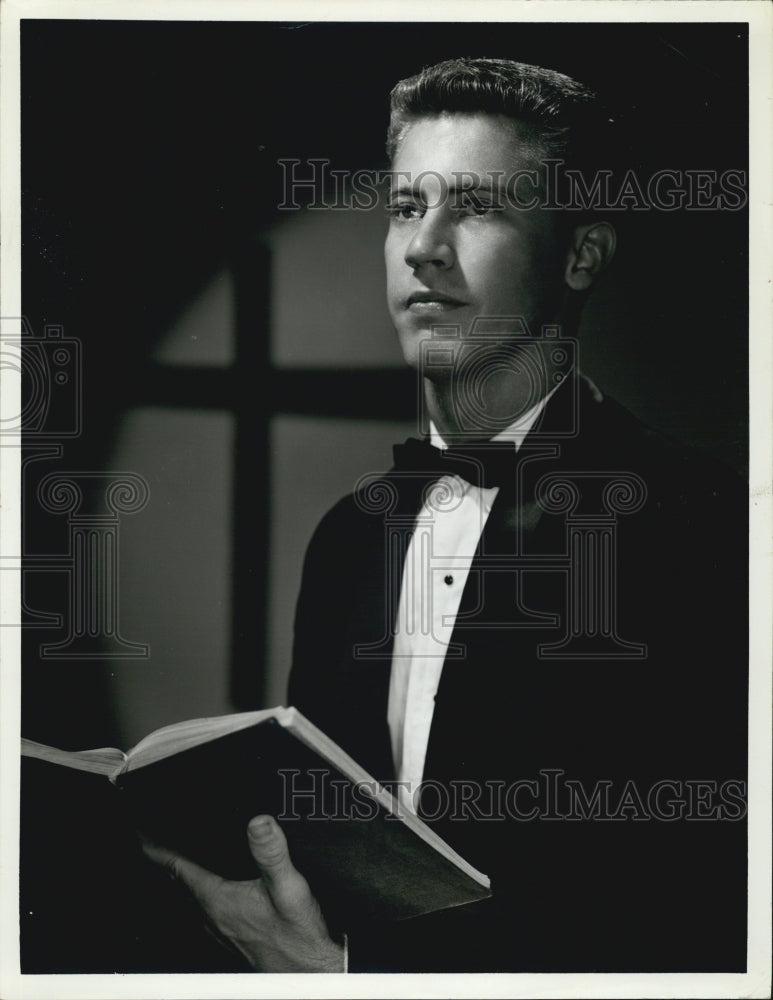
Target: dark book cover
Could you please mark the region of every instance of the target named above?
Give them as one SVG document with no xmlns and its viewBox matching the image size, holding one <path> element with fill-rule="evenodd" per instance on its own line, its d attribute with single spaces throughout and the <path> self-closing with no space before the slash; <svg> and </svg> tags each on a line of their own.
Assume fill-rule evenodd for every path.
<svg viewBox="0 0 773 1000">
<path fill-rule="evenodd" d="M 254 815 L 270 814 L 277 818 L 286 834 L 293 863 L 306 876 L 328 919 L 343 925 L 358 919 L 403 919 L 488 896 L 489 892 L 375 800 L 364 786 L 357 786 L 273 719 L 122 774 L 116 781 L 130 818 L 147 836 L 229 879 L 251 879 L 257 875 L 247 842 L 247 824 Z"/>
<path fill-rule="evenodd" d="M 207 930 L 197 907 L 182 888 L 144 858 L 134 827 L 128 822 L 122 798 L 105 777 L 25 757 L 21 763 L 20 828 L 20 967 L 23 974 L 199 973 L 249 972 L 246 961 L 217 942 Z"/>
</svg>

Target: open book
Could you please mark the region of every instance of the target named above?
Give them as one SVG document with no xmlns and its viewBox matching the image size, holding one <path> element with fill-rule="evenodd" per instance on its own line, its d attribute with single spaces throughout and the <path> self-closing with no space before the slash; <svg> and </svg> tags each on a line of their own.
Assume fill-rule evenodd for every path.
<svg viewBox="0 0 773 1000">
<path fill-rule="evenodd" d="M 113 748 L 68 752 L 22 739 L 22 755 L 107 777 L 125 797 L 131 820 L 147 835 L 227 878 L 253 879 L 257 872 L 247 846 L 246 825 L 252 816 L 262 813 L 274 814 L 285 832 L 295 866 L 306 876 L 324 911 L 335 919 L 403 919 L 489 897 L 489 879 L 464 860 L 415 815 L 406 809 L 336 744 L 294 708 L 278 708 L 182 722 L 151 733 L 127 753 Z"/>
</svg>

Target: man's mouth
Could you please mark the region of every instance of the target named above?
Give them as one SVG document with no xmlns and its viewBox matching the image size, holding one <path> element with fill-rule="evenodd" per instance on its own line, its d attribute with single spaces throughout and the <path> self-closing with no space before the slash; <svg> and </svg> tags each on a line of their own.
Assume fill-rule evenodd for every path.
<svg viewBox="0 0 773 1000">
<path fill-rule="evenodd" d="M 421 290 L 413 293 L 406 299 L 406 307 L 409 311 L 422 313 L 432 311 L 445 312 L 468 304 L 463 301 L 441 292 L 429 290 Z"/>
</svg>

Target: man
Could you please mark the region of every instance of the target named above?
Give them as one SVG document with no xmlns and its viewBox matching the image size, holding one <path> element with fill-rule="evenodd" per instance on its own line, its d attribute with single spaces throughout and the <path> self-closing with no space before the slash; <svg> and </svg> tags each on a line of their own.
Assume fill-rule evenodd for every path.
<svg viewBox="0 0 773 1000">
<path fill-rule="evenodd" d="M 400 802 L 422 814 L 457 851 L 492 878 L 493 899 L 398 925 L 346 928 L 331 933 L 302 875 L 292 865 L 280 827 L 270 816 L 253 819 L 248 834 L 261 879 L 232 884 L 159 847 L 147 851 L 189 887 L 212 925 L 257 968 L 269 971 L 339 971 L 348 968 L 380 971 L 730 971 L 745 962 L 745 851 L 738 799 L 745 759 L 744 610 L 744 500 L 732 477 L 643 427 L 578 373 L 573 348 L 582 300 L 614 255 L 616 234 L 607 220 L 556 206 L 549 189 L 555 162 L 585 171 L 605 159 L 604 123 L 588 90 L 558 73 L 502 60 L 451 60 L 400 83 L 393 92 L 389 139 L 393 170 L 386 252 L 388 305 L 406 360 L 421 377 L 433 449 L 415 440 L 397 449 L 395 469 L 363 483 L 324 518 L 309 546 L 299 602 L 289 699 L 384 783 L 396 780 Z"/>
</svg>

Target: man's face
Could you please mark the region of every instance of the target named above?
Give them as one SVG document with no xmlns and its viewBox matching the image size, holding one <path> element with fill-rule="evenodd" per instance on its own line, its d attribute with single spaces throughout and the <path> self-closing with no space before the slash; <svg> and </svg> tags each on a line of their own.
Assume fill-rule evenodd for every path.
<svg viewBox="0 0 773 1000">
<path fill-rule="evenodd" d="M 475 317 L 522 317 L 532 334 L 539 335 L 541 324 L 557 321 L 565 289 L 563 277 L 567 244 L 555 211 L 519 208 L 506 194 L 507 179 L 519 172 L 537 168 L 536 155 L 520 140 L 516 124 L 500 115 L 477 114 L 450 114 L 420 119 L 405 133 L 394 162 L 389 227 L 385 245 L 388 305 L 406 361 L 414 367 L 420 363 L 420 345 L 437 325 L 459 327 L 463 338 L 468 334 Z M 528 202 L 534 190 L 529 181 L 517 189 L 522 205 Z M 481 185 L 463 197 L 460 190 L 471 185 L 469 175 L 481 178 Z"/>
</svg>

